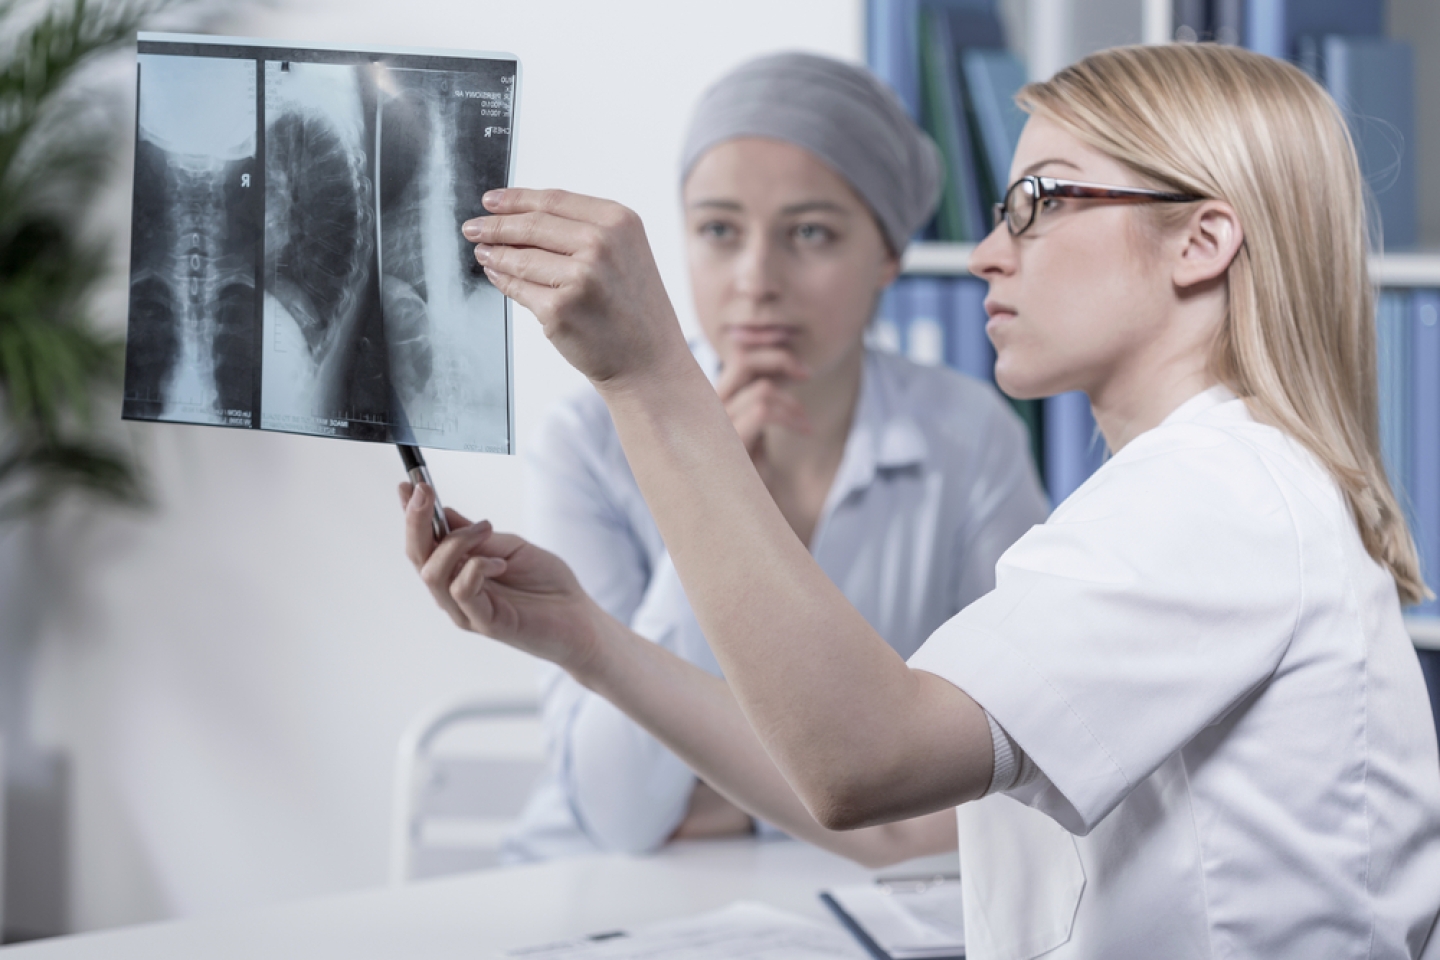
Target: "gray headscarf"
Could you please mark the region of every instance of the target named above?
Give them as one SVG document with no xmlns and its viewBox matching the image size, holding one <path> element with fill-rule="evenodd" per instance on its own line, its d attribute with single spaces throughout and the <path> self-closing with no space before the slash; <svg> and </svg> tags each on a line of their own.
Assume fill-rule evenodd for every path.
<svg viewBox="0 0 1440 960">
<path fill-rule="evenodd" d="M 912 120 L 894 93 L 866 69 L 829 58 L 805 53 L 782 53 L 753 59 L 719 80 L 702 96 L 691 121 L 682 156 L 682 183 L 704 152 L 725 141 L 743 137 L 760 137 L 790 142 L 811 152 L 843 177 L 872 210 L 893 253 L 900 254 L 914 232 L 927 221 L 938 203 L 942 176 L 939 152 L 933 142 Z"/>
</svg>

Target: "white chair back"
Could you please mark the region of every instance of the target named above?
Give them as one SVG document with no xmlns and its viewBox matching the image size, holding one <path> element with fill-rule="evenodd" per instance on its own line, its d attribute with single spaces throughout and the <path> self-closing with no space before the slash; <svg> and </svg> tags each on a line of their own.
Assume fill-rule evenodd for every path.
<svg viewBox="0 0 1440 960">
<path fill-rule="evenodd" d="M 396 763 L 391 845 L 391 883 L 398 885 L 415 880 L 496 866 L 504 834 L 522 809 L 545 766 L 545 752 L 538 700 L 534 698 L 473 697 L 447 703 L 420 716 L 401 739 Z"/>
</svg>

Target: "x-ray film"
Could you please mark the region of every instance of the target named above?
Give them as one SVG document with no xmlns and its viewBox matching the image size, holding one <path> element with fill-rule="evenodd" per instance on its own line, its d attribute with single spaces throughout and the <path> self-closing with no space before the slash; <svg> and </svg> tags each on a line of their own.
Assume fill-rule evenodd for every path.
<svg viewBox="0 0 1440 960">
<path fill-rule="evenodd" d="M 509 303 L 486 279 L 458 228 L 480 213 L 483 192 L 510 183 L 518 62 L 507 55 L 277 45 L 227 38 L 140 34 L 136 155 L 124 416 L 129 419 L 209 424 L 487 452 L 513 452 L 513 385 Z"/>
</svg>

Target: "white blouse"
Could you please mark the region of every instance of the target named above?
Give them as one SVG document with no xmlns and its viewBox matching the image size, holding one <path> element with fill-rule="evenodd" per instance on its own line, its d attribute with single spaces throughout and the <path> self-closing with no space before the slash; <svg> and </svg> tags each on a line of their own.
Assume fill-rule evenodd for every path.
<svg viewBox="0 0 1440 960">
<path fill-rule="evenodd" d="M 995 561 L 1024 531 L 1043 520 L 1048 508 L 1032 465 L 1024 426 L 992 388 L 945 369 L 924 367 L 892 354 L 873 352 L 866 355 L 854 422 L 810 547 L 818 563 L 890 645 L 907 657 L 939 626 L 993 586 Z M 583 586 L 607 611 L 645 636 L 717 676 L 720 668 L 699 629 L 648 509 L 626 462 L 608 413 L 598 395 L 588 390 L 558 407 L 529 451 L 530 538 L 568 561 Z M 542 682 L 551 767 L 505 849 L 510 860 L 525 860 L 604 849 L 638 852 L 659 847 L 682 821 L 696 778 L 681 761 L 609 703 L 551 667 Z M 719 370 L 714 353 L 701 344 L 695 354 L 712 376 Z"/>
<path fill-rule="evenodd" d="M 1041 771 L 1030 783 L 958 809 L 968 956 L 973 960 L 1259 957 L 1440 957 L 1440 936 L 1430 935 L 1440 908 L 1440 758 L 1425 688 L 1390 575 L 1368 556 L 1339 487 L 1315 458 L 1277 429 L 1253 421 L 1244 403 L 1216 387 L 1188 401 L 1156 428 L 1135 439 L 1000 559 L 995 589 L 937 630 L 909 663 L 954 682 L 987 710 Z"/>
</svg>

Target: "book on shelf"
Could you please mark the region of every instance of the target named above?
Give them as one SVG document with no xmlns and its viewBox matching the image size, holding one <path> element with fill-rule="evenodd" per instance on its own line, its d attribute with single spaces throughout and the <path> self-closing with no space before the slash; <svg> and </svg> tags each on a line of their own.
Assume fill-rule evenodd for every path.
<svg viewBox="0 0 1440 960">
<path fill-rule="evenodd" d="M 892 88 L 913 118 L 920 119 L 920 89 L 918 21 L 919 0 L 869 0 L 866 12 L 867 35 L 866 39 L 867 61 L 872 71 Z"/>
<path fill-rule="evenodd" d="M 1376 312 L 1379 424 L 1382 455 L 1387 475 L 1396 494 L 1404 502 L 1404 487 L 1409 471 L 1410 432 L 1409 425 L 1409 396 L 1411 388 L 1411 321 L 1409 296 L 1401 292 L 1391 290 L 1380 293 Z"/>
<path fill-rule="evenodd" d="M 1328 34 L 1379 37 L 1384 35 L 1384 0 L 1244 0 L 1244 28 L 1241 40 L 1249 49 L 1280 59 L 1298 59 L 1301 38 Z"/>
<path fill-rule="evenodd" d="M 1045 485 L 1053 503 L 1057 505 L 1072 493 L 1099 468 L 1106 456 L 1105 443 L 1094 420 L 1089 399 L 1083 392 L 1073 391 L 1046 398 L 1044 402 L 1044 431 L 1045 443 L 1043 464 Z"/>
<path fill-rule="evenodd" d="M 1410 420 L 1411 435 L 1405 493 L 1411 513 L 1412 527 L 1421 561 L 1422 575 L 1433 588 L 1440 585 L 1440 290 L 1420 290 L 1411 297 L 1411 361 Z M 1431 600 L 1414 607 L 1410 613 L 1431 616 L 1440 615 L 1440 600 Z"/>
<path fill-rule="evenodd" d="M 989 202 L 993 203 L 1002 200 L 1009 182 L 1009 168 L 1027 116 L 1015 102 L 1015 95 L 1026 81 L 1025 67 L 1021 61 L 1006 49 L 964 49 L 959 59 L 971 108 Z"/>
<path fill-rule="evenodd" d="M 907 280 L 908 292 L 908 313 L 900 324 L 901 338 L 905 355 L 917 363 L 932 366 L 943 364 L 946 356 L 946 329 L 949 318 L 947 289 L 954 281 L 938 278 L 920 277 Z"/>
<path fill-rule="evenodd" d="M 975 243 L 985 235 L 984 204 L 976 171 L 975 155 L 959 72 L 956 65 L 956 46 L 948 11 L 942 8 L 927 8 L 922 11 L 920 22 L 921 99 L 923 123 L 940 148 L 945 174 L 937 220 L 939 239 Z"/>
<path fill-rule="evenodd" d="M 1367 184 L 1376 199 L 1384 246 L 1392 250 L 1415 246 L 1418 232 L 1415 157 L 1416 123 L 1413 56 L 1410 44 L 1378 37 L 1326 35 L 1315 41 L 1306 40 L 1308 65 L 1345 112 Z"/>
</svg>

